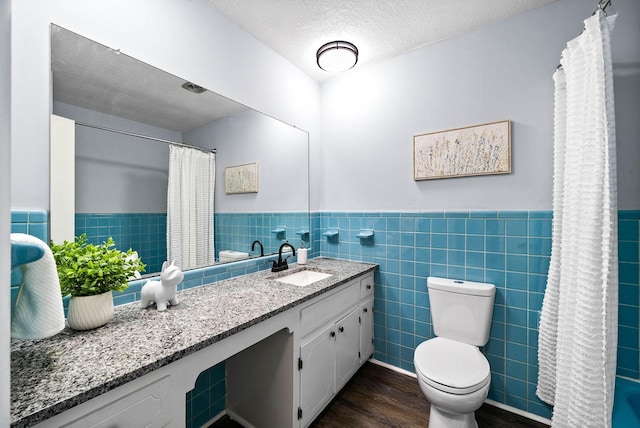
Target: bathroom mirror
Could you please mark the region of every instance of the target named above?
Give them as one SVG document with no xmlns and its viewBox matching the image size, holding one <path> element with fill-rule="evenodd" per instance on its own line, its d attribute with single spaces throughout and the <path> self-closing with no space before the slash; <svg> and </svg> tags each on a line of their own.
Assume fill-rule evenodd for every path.
<svg viewBox="0 0 640 428">
<path fill-rule="evenodd" d="M 228 250 L 260 256 L 260 247 L 251 245 L 256 239 L 262 243 L 265 255 L 274 254 L 285 240 L 297 247 L 309 243 L 309 214 L 308 133 L 304 131 L 207 90 L 197 93 L 186 90 L 183 86 L 198 89 L 196 85 L 120 52 L 58 26 L 51 26 L 52 114 L 75 120 L 75 235 L 86 233 L 90 241 L 101 242 L 112 236 L 120 248 L 134 248 L 147 264 L 147 274 L 157 272 L 166 257 L 166 217 L 169 147 L 166 140 L 216 150 L 214 236 L 216 261 L 221 251 Z M 256 163 L 257 193 L 225 193 L 225 169 Z M 224 261 L 235 261 L 234 253 Z M 52 192 L 56 192 L 56 184 L 52 183 Z"/>
</svg>

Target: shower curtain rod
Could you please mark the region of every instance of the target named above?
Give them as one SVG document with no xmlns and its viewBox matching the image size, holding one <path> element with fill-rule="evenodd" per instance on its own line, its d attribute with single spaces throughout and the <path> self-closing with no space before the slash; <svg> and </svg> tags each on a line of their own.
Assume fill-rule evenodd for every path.
<svg viewBox="0 0 640 428">
<path fill-rule="evenodd" d="M 216 149 L 210 149 L 183 143 L 181 142 L 176 142 L 168 140 L 155 137 L 148 136 L 141 134 L 133 133 L 116 129 L 110 128 L 82 122 L 76 121 L 75 124 L 78 125 L 106 131 L 150 140 L 167 144 L 176 145 L 182 147 L 190 148 L 198 150 L 207 153 L 216 153 Z"/>
<path fill-rule="evenodd" d="M 597 5 L 597 9 L 595 10 L 593 14 L 595 15 L 595 14 L 598 10 L 602 10 L 602 12 L 606 15 L 607 15 L 606 10 L 611 4 L 611 0 L 600 0 Z"/>
<path fill-rule="evenodd" d="M 607 16 L 607 12 L 606 11 L 607 7 L 611 6 L 612 4 L 612 0 L 598 0 L 597 7 L 596 5 L 596 9 L 591 16 L 595 15 L 600 9 L 604 14 L 606 16 Z M 556 71 L 562 69 L 562 65 L 560 64 L 556 67 Z"/>
</svg>

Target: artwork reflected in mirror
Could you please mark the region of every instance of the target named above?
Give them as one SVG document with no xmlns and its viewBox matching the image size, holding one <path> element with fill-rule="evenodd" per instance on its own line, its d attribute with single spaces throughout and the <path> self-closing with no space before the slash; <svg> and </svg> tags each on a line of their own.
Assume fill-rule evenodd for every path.
<svg viewBox="0 0 640 428">
<path fill-rule="evenodd" d="M 210 151 L 215 149 L 214 213 L 211 220 L 214 232 L 214 257 L 217 263 L 261 255 L 260 247 L 252 244 L 256 239 L 263 245 L 265 255 L 273 254 L 285 240 L 296 246 L 309 246 L 308 136 L 306 132 L 209 91 L 198 93 L 184 89 L 182 85 L 193 88 L 198 86 L 135 59 L 125 54 L 53 25 L 51 34 L 53 89 L 53 114 L 75 120 L 75 235 L 85 233 L 92 242 L 100 243 L 112 236 L 119 248 L 134 248 L 148 266 L 147 274 L 157 273 L 167 257 L 167 198 L 170 142 L 177 142 Z M 260 168 L 258 193 L 225 194 L 225 167 L 257 163 Z"/>
</svg>

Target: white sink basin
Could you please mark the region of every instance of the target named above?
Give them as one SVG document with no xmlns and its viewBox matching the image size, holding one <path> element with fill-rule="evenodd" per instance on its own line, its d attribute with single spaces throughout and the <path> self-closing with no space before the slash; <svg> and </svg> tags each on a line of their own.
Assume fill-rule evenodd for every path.
<svg viewBox="0 0 640 428">
<path fill-rule="evenodd" d="M 304 270 L 282 277 L 276 279 L 276 281 L 292 285 L 299 286 L 306 286 L 326 278 L 327 278 L 333 275 L 325 273 L 309 270 Z"/>
</svg>

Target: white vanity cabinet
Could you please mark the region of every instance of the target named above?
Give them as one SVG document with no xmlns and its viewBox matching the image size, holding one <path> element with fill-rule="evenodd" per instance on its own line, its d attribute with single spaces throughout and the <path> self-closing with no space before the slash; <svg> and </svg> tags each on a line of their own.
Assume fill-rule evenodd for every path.
<svg viewBox="0 0 640 428">
<path fill-rule="evenodd" d="M 361 302 L 360 325 L 361 330 L 360 343 L 360 363 L 362 364 L 373 354 L 374 348 L 374 300 L 373 295 L 374 283 L 373 274 L 367 274 L 360 280 L 361 292 Z"/>
<path fill-rule="evenodd" d="M 91 427 L 100 428 L 123 427 L 140 427 L 159 428 L 172 425 L 172 416 L 176 402 L 172 392 L 172 376 L 159 369 L 158 373 L 153 373 L 147 377 L 138 379 L 123 386 L 116 391 L 110 391 L 99 397 L 45 421 L 37 425 L 38 428 L 60 427 L 71 428 L 80 428 Z"/>
<path fill-rule="evenodd" d="M 358 369 L 360 365 L 359 352 L 359 344 L 360 330 L 358 320 L 359 310 L 355 309 L 336 323 L 321 330 L 317 335 L 313 336 L 301 345 L 299 365 L 300 375 L 300 412 L 301 422 L 304 427 L 309 424 Z"/>
<path fill-rule="evenodd" d="M 301 340 L 298 364 L 300 387 L 300 398 L 298 412 L 301 427 L 305 427 L 310 424 L 373 352 L 373 274 L 368 274 L 364 278 L 353 280 L 331 295 L 309 305 L 301 310 Z"/>
<path fill-rule="evenodd" d="M 335 354 L 336 376 L 336 392 L 340 390 L 355 373 L 360 366 L 360 327 L 359 323 L 360 317 L 359 307 L 351 312 L 336 324 L 336 341 Z"/>
<path fill-rule="evenodd" d="M 374 302 L 372 297 L 363 303 L 361 307 L 360 318 L 360 329 L 361 333 L 360 338 L 360 364 L 362 364 L 373 354 L 374 348 Z"/>
<path fill-rule="evenodd" d="M 155 348 L 153 342 L 139 343 L 146 336 L 150 317 L 162 315 L 141 312 L 137 304 L 117 308 L 122 324 L 111 323 L 89 341 L 78 335 L 58 336 L 59 343 L 48 341 L 46 349 L 37 347 L 40 343 L 12 343 L 12 352 L 47 353 L 59 361 L 72 361 L 90 356 L 93 349 L 109 349 L 104 361 L 99 356 L 73 371 L 61 364 L 54 380 L 46 370 L 37 378 L 39 386 L 49 382 L 51 390 L 60 391 L 65 384 L 71 389 L 86 389 L 84 380 L 97 376 L 106 380 L 97 386 L 107 390 L 60 411 L 63 401 L 42 409 L 50 415 L 33 413 L 17 421 L 17 426 L 59 427 L 135 427 L 182 428 L 186 421 L 186 393 L 193 389 L 200 372 L 222 361 L 226 361 L 226 413 L 243 425 L 268 428 L 307 427 L 322 411 L 373 352 L 373 265 L 321 258 L 310 263 L 320 269 L 335 272 L 333 282 L 308 287 L 306 299 L 303 290 L 271 281 L 272 272 L 261 272 L 223 282 L 216 286 L 184 291 L 180 309 L 190 306 L 189 310 L 169 311 L 161 316 L 170 317 L 175 330 L 185 336 L 184 342 L 200 345 L 202 341 L 217 338 L 214 342 L 148 371 L 149 355 Z M 102 373 L 119 361 L 127 361 L 130 365 L 119 368 L 124 376 L 132 376 L 130 380 L 113 385 L 113 375 Z M 145 348 L 145 360 L 131 361 L 133 349 Z M 204 302 L 215 302 L 226 301 L 215 314 Z M 218 327 L 217 320 L 234 313 L 233 321 Z M 25 364 L 30 372 L 41 370 L 41 366 Z M 171 352 L 185 352 L 184 344 L 172 348 Z M 158 361 L 167 351 L 162 350 L 150 361 Z M 27 393 L 30 382 L 20 387 Z M 257 309 L 246 311 L 246 305 L 253 305 Z M 31 391 L 31 397 L 39 393 L 38 388 Z M 199 321 L 198 328 L 192 326 L 194 319 Z M 133 370 L 144 370 L 145 374 L 136 374 Z M 129 340 L 132 331 L 137 340 Z"/>
<path fill-rule="evenodd" d="M 335 393 L 335 325 L 330 325 L 301 345 L 300 350 L 300 359 L 297 366 L 300 371 L 300 399 L 298 417 L 301 421 L 302 426 L 308 425 L 320 412 L 331 399 Z"/>
</svg>

